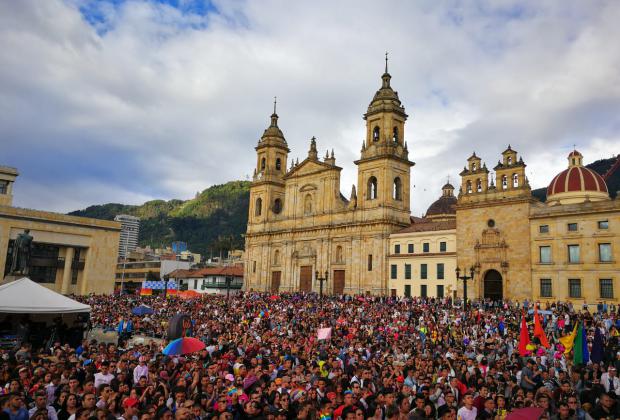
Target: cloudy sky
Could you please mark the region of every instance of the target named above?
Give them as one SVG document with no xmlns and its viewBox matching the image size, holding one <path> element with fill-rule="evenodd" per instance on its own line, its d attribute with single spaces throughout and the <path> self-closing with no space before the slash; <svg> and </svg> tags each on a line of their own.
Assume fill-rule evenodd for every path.
<svg viewBox="0 0 620 420">
<path fill-rule="evenodd" d="M 316 135 L 320 152 L 332 147 L 342 171 L 341 189 L 347 197 L 356 178 L 355 164 L 364 134 L 363 112 L 380 84 L 385 50 L 389 51 L 391 80 L 410 116 L 404 133 L 415 166 L 412 172 L 412 212 L 419 216 L 439 194 L 448 175 L 453 183 L 473 149 L 492 167 L 509 142 L 523 156 L 532 187 L 546 186 L 554 174 L 566 167 L 565 157 L 575 144 L 589 162 L 620 153 L 620 2 L 612 0 L 497 1 L 243 1 L 225 0 L 209 2 L 186 0 L 154 1 L 0 0 L 0 164 L 18 167 L 20 174 L 15 190 L 15 205 L 63 212 L 105 202 L 140 203 L 151 199 L 190 198 L 210 185 L 248 177 L 255 166 L 254 146 L 269 121 L 273 98 L 277 94 L 280 123 L 292 151 L 290 157 L 306 158 L 310 138 Z"/>
</svg>

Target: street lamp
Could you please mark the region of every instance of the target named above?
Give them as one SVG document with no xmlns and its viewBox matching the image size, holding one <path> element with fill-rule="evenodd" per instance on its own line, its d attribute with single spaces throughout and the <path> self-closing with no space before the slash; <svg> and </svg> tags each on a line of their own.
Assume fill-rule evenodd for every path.
<svg viewBox="0 0 620 420">
<path fill-rule="evenodd" d="M 328 279 L 328 271 L 326 270 L 323 278 L 319 277 L 319 272 L 315 270 L 315 274 L 316 280 L 320 282 L 320 297 L 322 301 L 323 293 L 323 282 L 326 282 Z"/>
<path fill-rule="evenodd" d="M 225 278 L 227 294 L 227 301 L 229 300 L 230 290 L 231 280 L 232 280 L 230 276 L 226 276 Z"/>
<path fill-rule="evenodd" d="M 467 307 L 467 281 L 474 278 L 475 270 L 473 266 L 469 268 L 470 276 L 468 276 L 465 274 L 463 276 L 459 276 L 461 271 L 459 267 L 456 267 L 455 271 L 457 280 L 462 280 L 464 285 L 464 308 L 466 311 Z M 465 273 L 465 270 L 463 270 L 464 272 Z"/>
</svg>

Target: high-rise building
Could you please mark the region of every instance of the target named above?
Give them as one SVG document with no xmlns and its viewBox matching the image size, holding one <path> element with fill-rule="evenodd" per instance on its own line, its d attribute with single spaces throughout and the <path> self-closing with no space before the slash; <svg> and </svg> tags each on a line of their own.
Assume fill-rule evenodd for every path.
<svg viewBox="0 0 620 420">
<path fill-rule="evenodd" d="M 128 215 L 117 215 L 114 220 L 121 223 L 121 230 L 119 246 L 119 258 L 125 258 L 128 253 L 134 251 L 138 244 L 140 221 L 139 217 Z"/>
</svg>

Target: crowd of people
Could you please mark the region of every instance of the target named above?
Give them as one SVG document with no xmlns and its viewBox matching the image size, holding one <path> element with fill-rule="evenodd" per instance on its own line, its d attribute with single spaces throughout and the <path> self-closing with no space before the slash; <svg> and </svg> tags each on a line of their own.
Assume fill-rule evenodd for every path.
<svg viewBox="0 0 620 420">
<path fill-rule="evenodd" d="M 118 332 L 118 342 L 98 342 L 86 339 L 76 347 L 58 341 L 46 348 L 34 348 L 25 341 L 18 350 L 1 350 L 0 389 L 1 418 L 13 420 L 96 420 L 209 419 L 234 420 L 257 419 L 356 419 L 418 419 L 503 420 L 512 413 L 522 413 L 532 419 L 620 419 L 620 351 L 618 343 L 620 316 L 615 306 L 602 305 L 590 311 L 560 303 L 541 305 L 542 323 L 550 345 L 547 349 L 535 337 L 524 356 L 518 350 L 521 316 L 535 306 L 530 302 L 472 302 L 467 305 L 447 299 L 396 298 L 361 296 L 319 297 L 313 294 L 280 294 L 240 293 L 229 297 L 211 295 L 190 299 L 156 296 L 87 296 L 79 299 L 91 306 L 90 327 Z M 132 341 L 132 334 L 164 337 L 171 316 L 184 312 L 192 319 L 191 335 L 205 342 L 205 350 L 185 355 L 163 355 L 163 340 Z M 576 365 L 570 352 L 566 354 L 558 339 L 572 332 L 576 323 L 582 323 L 589 343 L 600 329 L 605 348 L 601 360 Z M 132 307 L 148 305 L 155 313 L 143 316 L 131 316 Z M 329 328 L 327 336 L 319 340 L 318 329 Z"/>
</svg>

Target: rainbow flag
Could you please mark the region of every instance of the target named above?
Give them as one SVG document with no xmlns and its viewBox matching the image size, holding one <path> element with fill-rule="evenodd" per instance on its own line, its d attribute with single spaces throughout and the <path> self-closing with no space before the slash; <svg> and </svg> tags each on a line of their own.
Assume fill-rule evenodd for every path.
<svg viewBox="0 0 620 420">
<path fill-rule="evenodd" d="M 142 288 L 140 290 L 140 296 L 151 296 L 152 294 L 152 289 Z"/>
<path fill-rule="evenodd" d="M 589 354 L 586 333 L 585 329 L 583 327 L 583 321 L 579 325 L 574 345 L 574 359 L 573 361 L 575 365 L 582 364 L 587 364 L 589 360 Z"/>
</svg>

